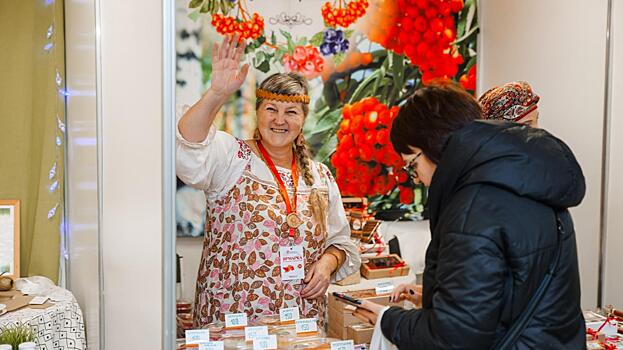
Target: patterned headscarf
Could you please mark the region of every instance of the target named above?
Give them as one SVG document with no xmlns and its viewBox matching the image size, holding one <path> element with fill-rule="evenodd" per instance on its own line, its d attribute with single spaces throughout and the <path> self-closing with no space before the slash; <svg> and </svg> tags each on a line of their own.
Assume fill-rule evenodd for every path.
<svg viewBox="0 0 623 350">
<path fill-rule="evenodd" d="M 479 98 L 479 102 L 482 106 L 483 110 L 484 119 L 503 120 L 514 122 L 518 121 L 536 108 L 540 98 L 538 95 L 534 94 L 531 87 L 527 82 L 518 81 L 505 84 L 501 87 L 496 86 L 488 90 Z"/>
</svg>

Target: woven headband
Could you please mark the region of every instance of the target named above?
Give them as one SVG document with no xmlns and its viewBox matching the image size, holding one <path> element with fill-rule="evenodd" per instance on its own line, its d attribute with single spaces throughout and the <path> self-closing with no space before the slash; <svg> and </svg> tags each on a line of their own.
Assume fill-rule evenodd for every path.
<svg viewBox="0 0 623 350">
<path fill-rule="evenodd" d="M 283 102 L 297 102 L 305 104 L 309 104 L 310 100 L 309 96 L 301 94 L 299 95 L 292 95 L 280 94 L 276 93 L 266 90 L 257 88 L 256 91 L 256 97 L 260 98 L 265 99 L 273 100 Z"/>
</svg>

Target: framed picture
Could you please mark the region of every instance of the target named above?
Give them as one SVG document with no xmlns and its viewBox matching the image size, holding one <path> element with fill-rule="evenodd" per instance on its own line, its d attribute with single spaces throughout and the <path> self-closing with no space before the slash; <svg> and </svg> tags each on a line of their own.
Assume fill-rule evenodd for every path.
<svg viewBox="0 0 623 350">
<path fill-rule="evenodd" d="M 20 204 L 19 200 L 0 200 L 0 274 L 8 275 L 17 279 L 20 275 L 19 265 L 20 257 Z"/>
</svg>

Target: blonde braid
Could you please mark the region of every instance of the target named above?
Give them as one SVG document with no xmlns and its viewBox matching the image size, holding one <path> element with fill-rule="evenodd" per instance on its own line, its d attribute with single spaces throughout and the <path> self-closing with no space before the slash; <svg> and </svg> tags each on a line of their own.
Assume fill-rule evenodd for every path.
<svg viewBox="0 0 623 350">
<path fill-rule="evenodd" d="M 322 199 L 318 190 L 313 187 L 314 181 L 313 175 L 311 169 L 311 154 L 302 134 L 300 134 L 294 144 L 297 161 L 298 164 L 305 182 L 308 187 L 312 188 L 308 203 L 313 216 L 320 227 L 321 234 L 325 235 L 327 228 L 327 222 L 326 218 L 327 208 L 326 204 Z"/>
</svg>

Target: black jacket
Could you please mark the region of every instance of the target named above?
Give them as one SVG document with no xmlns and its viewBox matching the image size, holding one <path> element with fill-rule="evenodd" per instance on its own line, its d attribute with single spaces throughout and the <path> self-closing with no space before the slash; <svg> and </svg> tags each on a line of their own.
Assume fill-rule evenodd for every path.
<svg viewBox="0 0 623 350">
<path fill-rule="evenodd" d="M 453 134 L 445 147 L 429 190 L 431 241 L 426 254 L 426 264 L 423 280 L 422 310 L 406 310 L 394 307 L 386 311 L 381 322 L 384 335 L 401 349 L 489 349 L 502 336 L 527 305 L 554 257 L 557 241 L 555 210 L 559 211 L 565 231 L 562 241 L 562 251 L 555 276 L 540 305 L 516 345 L 516 349 L 585 349 L 585 325 L 580 304 L 580 286 L 575 234 L 571 217 L 566 208 L 578 205 L 585 195 L 585 183 L 581 169 L 570 149 L 561 141 L 545 131 L 506 123 L 475 122 Z"/>
</svg>

